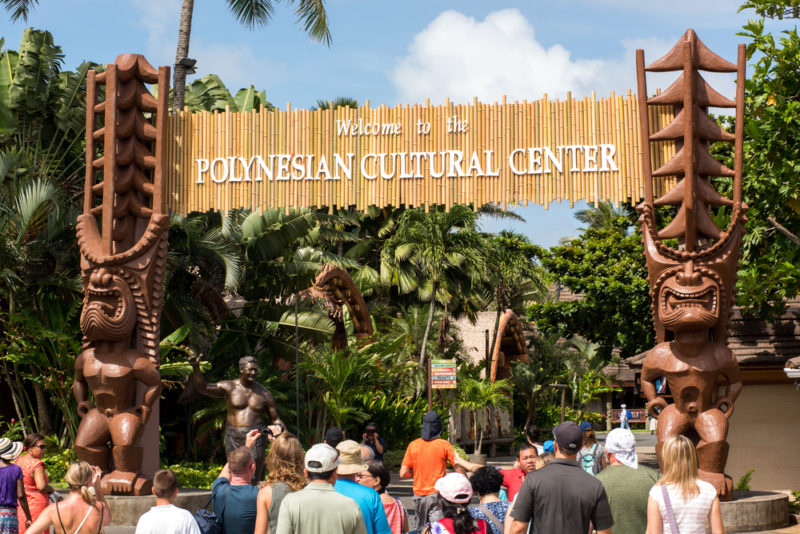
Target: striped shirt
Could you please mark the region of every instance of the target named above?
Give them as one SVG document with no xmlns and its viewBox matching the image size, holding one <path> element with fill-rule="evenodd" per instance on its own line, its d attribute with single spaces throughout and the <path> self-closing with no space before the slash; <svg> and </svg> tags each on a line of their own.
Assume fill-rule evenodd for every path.
<svg viewBox="0 0 800 534">
<path fill-rule="evenodd" d="M 705 527 L 712 504 L 717 495 L 715 488 L 707 482 L 700 480 L 696 480 L 700 492 L 688 501 L 684 500 L 680 489 L 670 484 L 666 485 L 677 526 L 681 534 L 705 534 Z M 662 522 L 663 534 L 673 534 L 667 514 L 662 492 L 661 485 L 655 484 L 648 493 L 658 504 Z"/>
</svg>

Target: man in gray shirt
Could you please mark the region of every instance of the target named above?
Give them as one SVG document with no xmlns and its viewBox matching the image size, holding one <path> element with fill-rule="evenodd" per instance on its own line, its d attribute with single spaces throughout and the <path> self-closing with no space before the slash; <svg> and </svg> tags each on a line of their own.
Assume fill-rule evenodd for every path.
<svg viewBox="0 0 800 534">
<path fill-rule="evenodd" d="M 524 481 L 513 506 L 511 534 L 525 534 L 530 523 L 532 534 L 571 533 L 589 533 L 590 522 L 598 534 L 611 534 L 611 528 L 614 524 L 606 494 L 601 482 L 583 470 L 575 460 L 582 444 L 582 433 L 578 425 L 572 422 L 564 422 L 553 429 L 555 441 L 554 447 L 556 459 L 544 468 L 531 472 Z"/>
<path fill-rule="evenodd" d="M 283 499 L 278 516 L 277 534 L 367 534 L 360 506 L 352 499 L 339 494 L 332 485 L 336 481 L 339 462 L 339 452 L 326 444 L 317 444 L 310 448 L 305 455 L 305 473 L 309 483 L 305 488 L 297 492 L 289 494 Z"/>
</svg>

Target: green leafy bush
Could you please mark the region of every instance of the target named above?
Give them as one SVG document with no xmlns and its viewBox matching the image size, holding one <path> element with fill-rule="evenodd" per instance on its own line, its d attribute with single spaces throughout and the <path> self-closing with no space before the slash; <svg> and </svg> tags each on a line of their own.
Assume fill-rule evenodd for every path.
<svg viewBox="0 0 800 534">
<path fill-rule="evenodd" d="M 376 391 L 360 395 L 356 401 L 357 409 L 367 414 L 369 419 L 377 422 L 379 435 L 385 439 L 389 448 L 404 450 L 408 443 L 420 436 L 423 416 L 427 411 L 427 401 L 423 396 L 416 399 L 406 397 L 397 399 L 389 397 L 384 391 Z M 447 428 L 446 411 L 440 410 L 443 428 Z M 357 430 L 354 437 L 360 442 L 361 432 Z"/>
<path fill-rule="evenodd" d="M 791 494 L 792 497 L 789 502 L 789 507 L 790 513 L 795 514 L 800 514 L 800 490 L 794 490 Z"/>
<path fill-rule="evenodd" d="M 751 489 L 750 486 L 752 475 L 755 469 L 751 469 L 745 473 L 737 482 L 734 488 L 733 487 L 734 491 L 748 491 Z"/>
<path fill-rule="evenodd" d="M 192 488 L 209 489 L 214 481 L 219 475 L 223 466 L 216 464 L 209 464 L 201 462 L 186 462 L 181 464 L 165 465 L 161 467 L 165 469 L 171 469 L 177 476 L 179 487 L 186 488 Z"/>
<path fill-rule="evenodd" d="M 48 440 L 49 452 L 42 459 L 45 465 L 46 471 L 52 485 L 56 487 L 63 486 L 64 477 L 70 464 L 78 459 L 73 449 L 59 449 L 51 445 L 50 440 Z"/>
</svg>

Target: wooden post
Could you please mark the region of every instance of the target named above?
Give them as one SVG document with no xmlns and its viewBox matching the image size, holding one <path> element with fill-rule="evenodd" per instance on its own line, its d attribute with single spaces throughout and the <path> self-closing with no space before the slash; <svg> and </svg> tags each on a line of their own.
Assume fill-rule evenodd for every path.
<svg viewBox="0 0 800 534">
<path fill-rule="evenodd" d="M 428 407 L 428 411 L 432 411 L 432 364 L 431 357 L 427 355 L 427 387 Z"/>
</svg>

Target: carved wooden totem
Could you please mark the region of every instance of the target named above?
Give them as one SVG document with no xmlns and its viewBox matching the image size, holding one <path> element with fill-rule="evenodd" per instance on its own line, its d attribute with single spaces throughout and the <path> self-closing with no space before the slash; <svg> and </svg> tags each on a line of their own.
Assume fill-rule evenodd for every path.
<svg viewBox="0 0 800 534">
<path fill-rule="evenodd" d="M 81 419 L 76 440 L 76 451 L 79 458 L 104 469 L 103 489 L 110 494 L 149 495 L 153 483 L 141 473 L 144 449 L 139 444 L 143 430 L 161 390 L 158 362 L 160 334 L 159 329 L 169 218 L 166 213 L 162 187 L 170 68 L 162 67 L 157 71 L 140 55 L 121 55 L 100 74 L 90 69 L 87 81 L 86 176 L 83 214 L 78 217 L 77 234 L 81 253 L 84 299 L 80 322 L 84 338 L 83 350 L 75 362 L 75 379 L 73 390 Z M 144 84 L 158 84 L 160 99 L 154 98 Z M 98 86 L 105 85 L 105 100 L 98 103 Z"/>
<path fill-rule="evenodd" d="M 658 418 L 658 456 L 661 463 L 661 448 L 666 438 L 678 434 L 686 435 L 696 444 L 701 478 L 713 484 L 722 499 L 731 499 L 731 479 L 723 474 L 728 455 L 727 430 L 734 403 L 742 387 L 738 363 L 726 343 L 735 287 L 746 209 L 742 201 L 742 158 L 745 45 L 739 45 L 737 66 L 712 53 L 697 37 L 693 30 L 689 30 L 668 54 L 645 68 L 643 50 L 637 50 L 638 97 L 642 140 L 674 141 L 678 150 L 674 158 L 655 171 L 651 167 L 649 142 L 643 141 L 642 160 L 646 200 L 639 207 L 652 300 L 657 345 L 647 353 L 642 372 L 642 389 L 648 400 L 650 415 Z M 708 85 L 698 71 L 737 72 L 737 101 L 725 98 Z M 645 71 L 657 72 L 680 71 L 680 76 L 663 94 L 647 99 Z M 673 105 L 676 112 L 675 120 L 665 128 L 650 135 L 647 106 Z M 735 136 L 721 129 L 708 115 L 708 107 L 736 107 Z M 725 166 L 709 154 L 709 142 L 735 141 L 734 170 Z M 654 200 L 652 179 L 665 176 L 678 176 L 677 186 L 661 197 Z M 713 187 L 710 176 L 733 178 L 733 199 L 720 195 Z M 720 229 L 712 218 L 711 207 L 726 206 L 732 216 L 727 229 Z M 656 219 L 656 206 L 677 206 L 677 215 L 661 229 Z M 675 402 L 668 405 L 664 399 L 656 395 L 655 380 L 665 377 Z"/>
</svg>

